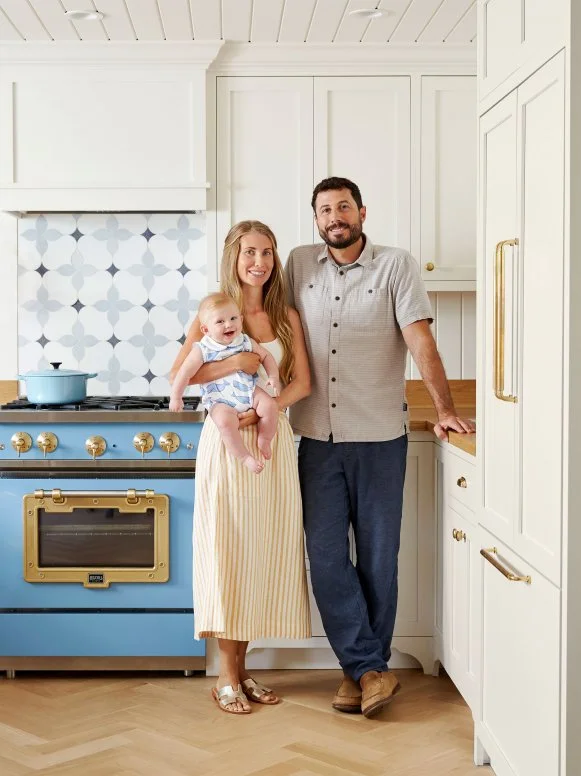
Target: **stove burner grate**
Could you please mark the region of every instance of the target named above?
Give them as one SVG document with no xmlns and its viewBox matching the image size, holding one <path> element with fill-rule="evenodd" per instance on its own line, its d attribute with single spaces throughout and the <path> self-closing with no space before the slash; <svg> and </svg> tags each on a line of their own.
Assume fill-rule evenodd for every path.
<svg viewBox="0 0 581 776">
<path fill-rule="evenodd" d="M 169 396 L 147 396 L 139 397 L 129 396 L 91 396 L 79 402 L 64 404 L 37 404 L 30 402 L 25 398 L 20 398 L 5 404 L 0 404 L 0 410 L 35 410 L 68 411 L 110 410 L 117 411 L 152 411 L 167 410 L 169 406 Z M 184 411 L 197 410 L 201 397 L 195 396 L 190 397 L 184 397 Z"/>
</svg>

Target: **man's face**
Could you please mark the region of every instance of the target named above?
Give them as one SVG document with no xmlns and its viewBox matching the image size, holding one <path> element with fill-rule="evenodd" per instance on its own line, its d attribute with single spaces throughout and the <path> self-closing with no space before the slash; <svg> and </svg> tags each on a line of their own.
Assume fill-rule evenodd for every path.
<svg viewBox="0 0 581 776">
<path fill-rule="evenodd" d="M 366 210 L 364 206 L 359 210 L 349 189 L 322 191 L 317 196 L 315 207 L 315 219 L 319 233 L 324 242 L 332 248 L 341 249 L 347 248 L 357 242 L 362 234 L 362 226 L 366 216 Z"/>
</svg>

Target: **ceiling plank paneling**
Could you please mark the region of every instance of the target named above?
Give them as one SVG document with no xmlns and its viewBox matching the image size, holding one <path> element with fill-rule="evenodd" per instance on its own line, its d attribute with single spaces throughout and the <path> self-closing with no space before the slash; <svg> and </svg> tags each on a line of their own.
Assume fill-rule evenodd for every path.
<svg viewBox="0 0 581 776">
<path fill-rule="evenodd" d="M 254 0 L 252 14 L 251 33 L 250 37 L 252 42 L 268 42 L 272 43 L 277 41 L 278 37 L 285 0 Z M 289 2 L 292 4 L 292 0 L 286 0 Z"/>
<path fill-rule="evenodd" d="M 78 21 L 72 20 L 71 22 L 78 34 L 81 40 L 94 41 L 104 41 L 108 39 L 104 26 L 100 20 L 88 21 Z M 61 0 L 66 11 L 74 10 L 78 10 L 78 0 Z"/>
<path fill-rule="evenodd" d="M 395 43 L 413 42 L 417 42 L 419 37 L 438 9 L 447 0 L 413 0 L 398 26 L 394 31 L 389 40 Z"/>
<path fill-rule="evenodd" d="M 192 17 L 194 33 L 194 39 L 199 41 L 204 40 L 220 40 L 222 36 L 221 9 L 221 0 L 190 0 L 191 13 Z"/>
<path fill-rule="evenodd" d="M 125 0 L 127 5 L 138 40 L 162 40 L 164 37 L 162 24 L 158 6 L 156 0 Z"/>
<path fill-rule="evenodd" d="M 404 14 L 414 0 L 382 0 L 378 7 L 387 11 L 386 15 L 372 21 L 369 25 L 363 37 L 362 42 L 367 43 L 380 43 L 387 42 Z"/>
<path fill-rule="evenodd" d="M 193 34 L 189 3 L 188 0 L 158 0 L 158 3 L 166 40 L 193 40 Z"/>
<path fill-rule="evenodd" d="M 316 0 L 286 0 L 279 37 L 279 42 L 305 42 L 307 34 L 316 4 Z"/>
<path fill-rule="evenodd" d="M 119 41 L 136 40 L 136 34 L 134 29 L 126 6 L 124 0 L 98 0 L 98 7 L 105 15 L 103 22 L 105 29 L 110 40 Z"/>
<path fill-rule="evenodd" d="M 308 34 L 307 41 L 312 42 L 323 43 L 332 41 L 336 33 L 345 11 L 349 4 L 349 0 L 318 0 Z"/>
<path fill-rule="evenodd" d="M 63 40 L 71 40 L 78 41 L 80 37 L 75 27 L 65 15 L 62 3 L 58 0 L 29 0 L 30 4 L 33 8 L 53 39 L 58 41 Z"/>
<path fill-rule="evenodd" d="M 468 11 L 474 0 L 446 0 L 438 9 L 425 29 L 420 36 L 419 41 L 423 43 L 434 43 L 443 42 L 462 16 Z"/>
<path fill-rule="evenodd" d="M 252 0 L 222 0 L 222 36 L 224 40 L 237 41 L 250 41 L 250 35 Z"/>
<path fill-rule="evenodd" d="M 23 41 L 24 37 L 20 33 L 6 15 L 0 6 L 0 40 L 7 41 Z"/>
<path fill-rule="evenodd" d="M 23 37 L 27 40 L 34 41 L 43 41 L 50 40 L 51 37 L 30 5 L 24 0 L 0 0 L 0 6 L 12 23 Z"/>
<path fill-rule="evenodd" d="M 334 39 L 335 42 L 346 43 L 359 42 L 365 33 L 372 20 L 358 16 L 353 16 L 349 15 L 350 11 L 358 9 L 375 9 L 378 4 L 378 0 L 350 0 L 349 4 Z"/>
<path fill-rule="evenodd" d="M 475 38 L 477 27 L 477 11 L 476 0 L 473 0 L 472 5 L 462 19 L 457 24 L 447 37 L 446 42 L 450 43 L 467 44 Z"/>
</svg>

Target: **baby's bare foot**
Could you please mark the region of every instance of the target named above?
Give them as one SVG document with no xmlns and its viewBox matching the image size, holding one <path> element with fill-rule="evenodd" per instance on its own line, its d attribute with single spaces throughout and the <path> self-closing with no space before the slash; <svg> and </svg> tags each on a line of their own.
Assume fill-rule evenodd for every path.
<svg viewBox="0 0 581 776">
<path fill-rule="evenodd" d="M 257 442 L 258 448 L 265 459 L 268 460 L 272 457 L 271 445 L 270 441 L 260 437 L 259 434 Z"/>
<path fill-rule="evenodd" d="M 257 474 L 260 474 L 264 468 L 264 463 L 259 461 L 252 456 L 249 455 L 242 459 L 242 463 L 251 471 Z"/>
</svg>

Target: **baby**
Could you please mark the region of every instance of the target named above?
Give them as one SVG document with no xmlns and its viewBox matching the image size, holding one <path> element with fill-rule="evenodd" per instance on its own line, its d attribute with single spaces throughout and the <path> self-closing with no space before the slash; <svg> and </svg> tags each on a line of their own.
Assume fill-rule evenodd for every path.
<svg viewBox="0 0 581 776">
<path fill-rule="evenodd" d="M 277 428 L 279 410 L 277 402 L 261 388 L 256 386 L 257 376 L 238 371 L 210 383 L 201 384 L 202 402 L 219 430 L 227 450 L 252 471 L 258 474 L 264 469 L 264 463 L 253 456 L 244 445 L 239 429 L 238 414 L 254 408 L 259 418 L 258 427 L 258 448 L 265 459 L 271 458 L 271 443 Z M 278 369 L 274 358 L 268 351 L 242 332 L 242 316 L 235 302 L 224 293 L 213 293 L 202 300 L 198 312 L 203 338 L 192 346 L 192 350 L 181 366 L 174 380 L 171 391 L 169 409 L 180 412 L 183 408 L 183 393 L 189 381 L 205 362 L 222 360 L 243 351 L 254 352 L 259 356 L 268 376 L 267 384 L 277 396 L 280 390 Z"/>
</svg>

